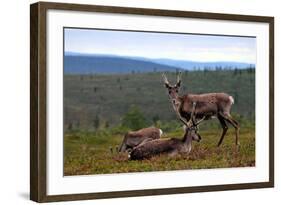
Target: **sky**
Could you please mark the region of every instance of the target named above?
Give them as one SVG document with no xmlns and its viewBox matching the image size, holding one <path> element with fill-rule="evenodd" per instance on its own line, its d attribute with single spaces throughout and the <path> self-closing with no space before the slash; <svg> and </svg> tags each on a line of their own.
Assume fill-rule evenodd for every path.
<svg viewBox="0 0 281 205">
<path fill-rule="evenodd" d="M 137 32 L 129 31 L 95 30 L 97 29 L 77 29 L 65 28 L 64 32 L 65 48 L 65 52 L 74 52 L 92 54 L 104 54 L 124 56 L 133 56 L 160 59 L 188 60 L 192 61 L 209 62 L 226 61 L 241 62 L 255 64 L 256 62 L 256 38 L 252 37 L 217 36 L 211 35 L 182 34 L 168 33 Z"/>
</svg>

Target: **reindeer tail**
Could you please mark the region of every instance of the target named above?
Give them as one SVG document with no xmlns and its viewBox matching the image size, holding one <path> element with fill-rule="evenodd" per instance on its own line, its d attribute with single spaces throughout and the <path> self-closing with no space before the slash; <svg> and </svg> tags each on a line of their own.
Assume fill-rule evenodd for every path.
<svg viewBox="0 0 281 205">
<path fill-rule="evenodd" d="M 229 96 L 229 101 L 230 99 L 231 104 L 234 104 L 234 98 L 231 96 Z"/>
</svg>

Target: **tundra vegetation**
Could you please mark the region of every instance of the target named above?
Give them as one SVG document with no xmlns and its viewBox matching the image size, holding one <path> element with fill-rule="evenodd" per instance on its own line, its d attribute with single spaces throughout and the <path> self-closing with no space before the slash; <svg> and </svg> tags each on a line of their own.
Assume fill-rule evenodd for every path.
<svg viewBox="0 0 281 205">
<path fill-rule="evenodd" d="M 164 134 L 160 138 L 182 138 L 184 134 L 181 123 L 178 119 L 168 99 L 167 91 L 163 84 L 161 72 L 120 74 L 111 74 L 64 75 L 64 175 L 73 175 L 98 174 L 133 172 L 216 168 L 255 166 L 255 70 L 251 69 L 229 70 L 219 69 L 214 71 L 204 70 L 191 71 L 182 73 L 182 82 L 180 94 L 191 93 L 226 92 L 235 99 L 235 103 L 232 107 L 231 114 L 240 124 L 239 138 L 240 144 L 240 150 L 235 149 L 235 129 L 230 126 L 221 146 L 216 147 L 221 135 L 221 126 L 218 120 L 207 120 L 201 123 L 199 132 L 202 137 L 201 142 L 193 142 L 191 152 L 187 155 L 181 154 L 171 157 L 164 154 L 140 161 L 130 161 L 126 152 L 120 153 L 116 152 L 116 147 L 120 145 L 126 133 L 146 127 L 153 126 L 163 129 Z M 167 78 L 173 80 L 177 74 L 167 72 Z"/>
</svg>

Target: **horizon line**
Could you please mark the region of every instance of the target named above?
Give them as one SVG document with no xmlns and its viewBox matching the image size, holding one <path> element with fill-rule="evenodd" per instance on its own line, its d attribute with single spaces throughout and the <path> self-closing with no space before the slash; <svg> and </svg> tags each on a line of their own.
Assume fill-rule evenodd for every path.
<svg viewBox="0 0 281 205">
<path fill-rule="evenodd" d="M 163 57 L 155 58 L 142 56 L 138 56 L 122 55 L 115 54 L 101 53 L 90 53 L 84 52 L 68 51 L 64 51 L 64 55 L 68 53 L 78 54 L 83 55 L 91 55 L 110 56 L 114 56 L 124 58 L 139 58 L 155 60 L 166 60 L 183 61 L 195 62 L 204 63 L 222 63 L 224 62 L 241 63 L 253 65 L 254 65 L 255 67 L 256 63 L 239 61 L 222 61 L 218 60 L 214 61 L 202 61 L 186 59 L 182 59 L 168 58 Z"/>
</svg>

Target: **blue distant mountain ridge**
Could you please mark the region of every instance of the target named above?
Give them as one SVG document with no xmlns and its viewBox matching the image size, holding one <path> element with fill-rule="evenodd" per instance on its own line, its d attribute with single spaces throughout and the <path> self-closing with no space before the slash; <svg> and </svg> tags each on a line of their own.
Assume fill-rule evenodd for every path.
<svg viewBox="0 0 281 205">
<path fill-rule="evenodd" d="M 180 60 L 164 59 L 156 59 L 139 57 L 123 56 L 114 55 L 92 54 L 88 54 L 69 52 L 65 52 L 64 59 L 64 72 L 67 74 L 92 74 L 97 73 L 101 74 L 128 73 L 139 73 L 148 72 L 167 71 L 171 72 L 179 70 L 189 70 L 189 71 L 201 69 L 201 70 L 205 69 L 212 70 L 223 68 L 221 69 L 243 69 L 251 67 L 253 68 L 255 65 L 246 63 L 238 62 L 201 62 Z"/>
</svg>

